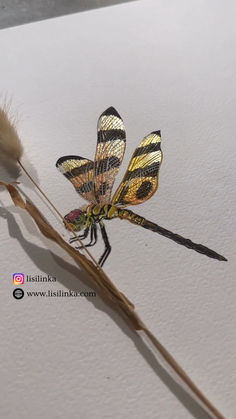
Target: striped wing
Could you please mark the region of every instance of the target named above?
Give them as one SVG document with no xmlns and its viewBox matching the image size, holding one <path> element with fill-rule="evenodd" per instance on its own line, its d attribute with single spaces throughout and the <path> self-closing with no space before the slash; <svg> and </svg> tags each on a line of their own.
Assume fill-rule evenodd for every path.
<svg viewBox="0 0 236 419">
<path fill-rule="evenodd" d="M 90 160 L 77 156 L 64 156 L 60 158 L 56 163 L 56 167 L 63 173 L 66 178 L 70 180 L 73 185 L 78 193 L 86 200 L 93 203 L 96 203 L 94 192 L 94 163 Z"/>
<path fill-rule="evenodd" d="M 124 206 L 140 204 L 148 199 L 154 194 L 158 187 L 158 179 L 159 169 L 162 159 L 162 152 L 160 147 L 161 143 L 161 134 L 159 130 L 150 134 L 144 138 L 139 146 L 135 151 L 131 159 L 126 173 L 112 200 L 112 204 Z"/>
<path fill-rule="evenodd" d="M 98 122 L 98 131 L 97 146 L 95 155 L 94 176 L 94 191 L 97 202 L 102 204 L 110 202 L 112 189 L 114 182 L 123 158 L 126 144 L 126 136 L 123 122 L 117 111 L 112 106 L 100 115 Z"/>
</svg>

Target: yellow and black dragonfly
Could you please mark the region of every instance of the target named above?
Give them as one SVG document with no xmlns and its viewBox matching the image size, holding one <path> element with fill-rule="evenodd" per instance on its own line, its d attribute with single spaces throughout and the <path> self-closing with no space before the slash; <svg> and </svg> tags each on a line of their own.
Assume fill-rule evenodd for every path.
<svg viewBox="0 0 236 419">
<path fill-rule="evenodd" d="M 105 246 L 105 250 L 98 262 L 102 267 L 110 252 L 111 248 L 103 220 L 118 218 L 123 219 L 169 238 L 179 244 L 215 259 L 226 261 L 227 259 L 203 245 L 194 243 L 192 241 L 170 231 L 125 208 L 129 205 L 138 205 L 149 199 L 156 191 L 158 187 L 158 177 L 163 155 L 161 149 L 161 131 L 154 131 L 145 137 L 133 153 L 127 170 L 121 183 L 112 197 L 112 188 L 124 155 L 126 144 L 126 134 L 122 118 L 114 108 L 110 107 L 100 115 L 98 122 L 97 145 L 94 161 L 79 156 L 71 155 L 62 157 L 58 159 L 56 166 L 73 185 L 77 191 L 89 204 L 79 209 L 75 209 L 63 218 L 75 232 L 83 230 L 83 234 L 78 237 L 82 240 L 86 239 L 90 232 L 90 242 L 84 246 L 89 247 L 95 245 L 97 241 L 97 224 L 100 227 Z M 78 239 L 71 238 L 71 243 Z"/>
</svg>

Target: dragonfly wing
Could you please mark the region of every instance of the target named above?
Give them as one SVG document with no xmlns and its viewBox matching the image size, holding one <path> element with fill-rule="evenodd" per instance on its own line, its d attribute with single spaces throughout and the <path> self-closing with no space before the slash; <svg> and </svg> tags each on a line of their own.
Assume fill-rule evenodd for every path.
<svg viewBox="0 0 236 419">
<path fill-rule="evenodd" d="M 111 198 L 111 193 L 114 182 L 123 158 L 126 144 L 126 135 L 122 119 L 116 110 L 112 106 L 100 115 L 98 122 L 98 129 L 97 146 L 95 155 L 94 176 L 94 190 L 97 201 L 102 204 L 105 203 L 109 203 Z"/>
<path fill-rule="evenodd" d="M 162 161 L 161 140 L 161 135 L 160 131 L 154 131 L 143 139 L 138 148 L 134 151 L 127 170 L 121 183 L 114 195 L 111 204 L 124 206 L 140 204 L 150 198 L 154 194 L 158 187 L 158 178 L 160 165 Z"/>
<path fill-rule="evenodd" d="M 56 166 L 65 177 L 70 180 L 73 185 L 78 193 L 86 200 L 93 203 L 96 203 L 94 192 L 94 164 L 92 161 L 82 157 L 76 156 L 63 156 L 56 161 Z"/>
</svg>

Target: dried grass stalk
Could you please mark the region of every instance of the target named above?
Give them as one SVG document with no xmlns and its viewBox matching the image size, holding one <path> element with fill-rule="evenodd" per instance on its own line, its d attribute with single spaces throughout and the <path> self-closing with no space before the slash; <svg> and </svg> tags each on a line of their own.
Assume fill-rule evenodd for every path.
<svg viewBox="0 0 236 419">
<path fill-rule="evenodd" d="M 187 386 L 190 391 L 208 413 L 213 417 L 220 419 L 224 419 L 223 415 L 215 407 L 198 388 L 173 357 L 167 350 L 150 331 L 145 325 L 134 310 L 134 306 L 123 293 L 119 291 L 108 277 L 103 270 L 97 268 L 97 266 L 78 251 L 68 244 L 52 227 L 41 214 L 37 208 L 30 202 L 28 200 L 24 201 L 20 194 L 14 186 L 0 181 L 0 186 L 4 186 L 8 190 L 15 205 L 27 211 L 34 220 L 42 234 L 49 239 L 55 242 L 69 254 L 89 275 L 95 287 L 103 298 L 113 306 L 123 317 L 128 324 L 136 331 L 140 331 L 142 330 L 158 351 L 175 372 Z"/>
<path fill-rule="evenodd" d="M 68 244 L 46 220 L 35 206 L 30 202 L 28 200 L 24 201 L 17 189 L 12 185 L 4 182 L 0 182 L 0 186 L 5 186 L 9 192 L 15 205 L 27 211 L 35 221 L 42 234 L 49 239 L 55 242 L 69 254 L 89 275 L 93 281 L 95 286 L 100 290 L 101 295 L 111 302 L 119 311 L 132 325 L 134 329 L 139 330 L 140 328 L 134 314 L 134 305 L 118 290 L 107 276 L 102 270 L 98 270 L 96 266 L 77 250 Z"/>
<path fill-rule="evenodd" d="M 23 147 L 15 127 L 15 123 L 14 119 L 9 117 L 9 105 L 5 104 L 0 110 L 0 152 L 3 158 L 7 158 L 11 161 L 18 160 L 20 159 L 23 153 Z"/>
</svg>

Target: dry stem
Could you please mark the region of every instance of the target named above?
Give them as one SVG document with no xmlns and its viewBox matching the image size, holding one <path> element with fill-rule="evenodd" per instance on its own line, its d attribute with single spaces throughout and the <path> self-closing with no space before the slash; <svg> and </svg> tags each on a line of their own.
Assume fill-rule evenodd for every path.
<svg viewBox="0 0 236 419">
<path fill-rule="evenodd" d="M 87 271 L 95 286 L 99 291 L 101 295 L 105 300 L 110 302 L 114 308 L 118 311 L 129 325 L 136 331 L 142 330 L 154 346 L 175 372 L 193 393 L 204 407 L 207 412 L 213 414 L 213 416 L 219 419 L 224 419 L 223 415 L 215 407 L 198 388 L 191 379 L 173 357 L 167 350 L 150 331 L 145 325 L 134 310 L 134 306 L 116 287 L 102 269 L 97 269 L 97 264 L 87 260 L 87 258 L 71 246 L 52 228 L 34 205 L 26 199 L 26 203 L 13 185 L 4 182 L 0 182 L 0 185 L 5 186 L 8 190 L 15 205 L 27 211 L 35 221 L 42 234 L 49 239 L 54 241 L 62 248 L 82 267 Z M 58 210 L 55 211 L 61 216 Z M 48 198 L 46 198 L 49 203 L 50 202 Z"/>
</svg>

